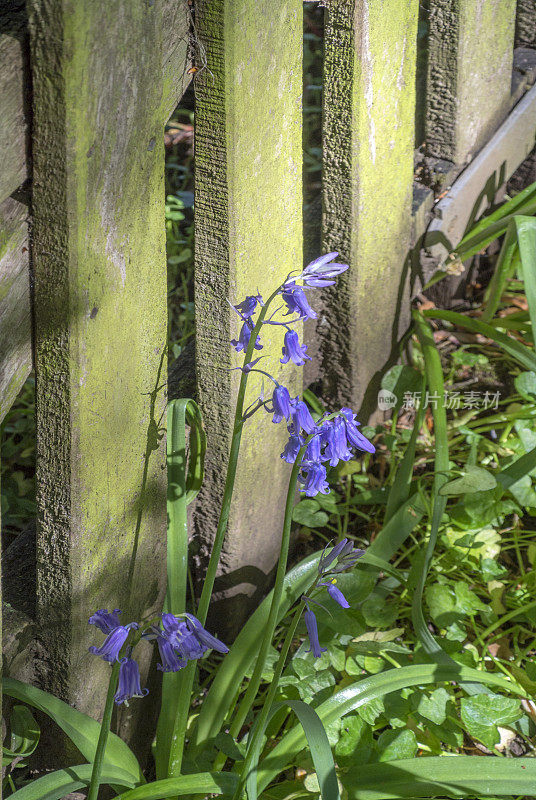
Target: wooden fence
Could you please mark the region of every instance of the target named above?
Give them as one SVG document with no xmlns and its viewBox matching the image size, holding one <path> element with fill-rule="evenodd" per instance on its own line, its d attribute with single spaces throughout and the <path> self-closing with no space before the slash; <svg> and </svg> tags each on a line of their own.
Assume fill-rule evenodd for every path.
<svg viewBox="0 0 536 800">
<path fill-rule="evenodd" d="M 204 51 L 208 64 L 195 75 L 196 373 L 210 445 L 207 484 L 193 518 L 203 557 L 214 527 L 229 440 L 236 379 L 229 343 L 238 323 L 227 305 L 253 290 L 264 292 L 302 262 L 302 0 L 195 0 L 195 29 L 188 0 L 31 0 L 11 3 L 0 14 L 0 420 L 12 405 L 34 362 L 37 382 L 37 628 L 42 655 L 40 682 L 84 710 L 97 715 L 102 703 L 104 664 L 89 661 L 88 615 L 99 607 L 123 607 L 126 616 L 159 611 L 163 595 L 165 523 L 165 450 L 160 426 L 166 401 L 166 282 L 163 127 L 191 79 L 192 62 Z M 453 212 L 448 195 L 437 206 L 455 233 L 464 227 L 484 189 L 490 197 L 534 146 L 535 124 L 536 5 L 533 0 L 517 0 L 505 0 L 430 0 L 420 8 L 419 0 L 325 0 L 325 40 L 323 146 L 323 250 L 339 250 L 352 268 L 323 302 L 317 325 L 305 334 L 319 343 L 320 371 L 304 378 L 319 377 L 334 400 L 371 405 L 384 363 L 397 357 L 397 340 L 408 319 L 408 297 L 415 286 L 415 243 L 422 245 L 436 197 L 462 173 L 470 203 L 459 197 Z M 220 584 L 232 596 L 235 621 L 245 613 L 244 596 L 264 587 L 277 550 L 287 469 L 279 458 L 281 433 L 256 416 L 247 431 Z M 428 156 L 419 163 L 437 189 L 414 182 L 416 118 L 424 126 Z M 264 349 L 277 372 L 277 336 Z M 441 218 L 435 215 L 435 242 L 441 239 Z M 302 375 L 292 374 L 292 389 L 300 391 Z"/>
</svg>

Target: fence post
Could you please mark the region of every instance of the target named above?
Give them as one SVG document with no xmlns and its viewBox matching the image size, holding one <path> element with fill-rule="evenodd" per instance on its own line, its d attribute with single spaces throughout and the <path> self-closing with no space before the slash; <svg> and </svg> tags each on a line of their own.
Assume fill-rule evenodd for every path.
<svg viewBox="0 0 536 800">
<path fill-rule="evenodd" d="M 527 47 L 536 48 L 536 0 L 517 0 L 516 22 L 515 47 Z"/>
<path fill-rule="evenodd" d="M 470 160 L 488 139 L 509 111 L 512 73 L 516 0 L 431 0 L 429 16 L 428 91 L 426 137 L 429 154 L 461 164 Z"/>
<path fill-rule="evenodd" d="M 68 0 L 30 0 L 34 108 L 33 260 L 35 272 L 35 344 L 37 389 L 38 619 L 50 655 L 51 675 L 47 688 L 93 716 L 100 715 L 110 667 L 87 652 L 89 644 L 101 641 L 99 632 L 88 625 L 88 616 L 99 607 L 121 608 L 126 622 L 161 608 L 165 560 L 165 453 L 159 427 L 165 406 L 166 274 L 164 223 L 164 174 L 160 3 L 126 0 L 73 3 Z M 135 704 L 121 718 L 127 729 Z M 144 668 L 152 650 L 146 648 Z"/>
<path fill-rule="evenodd" d="M 218 513 L 225 474 L 238 373 L 228 370 L 242 361 L 233 356 L 229 341 L 238 334 L 239 320 L 227 302 L 237 302 L 247 294 L 266 293 L 291 270 L 302 267 L 302 163 L 301 105 L 302 83 L 302 0 L 256 0 L 201 0 L 196 5 L 196 27 L 208 59 L 208 67 L 196 79 L 196 185 L 195 210 L 196 240 L 196 355 L 199 395 L 208 434 L 208 471 L 195 516 L 196 533 L 200 541 L 200 568 L 204 565 Z M 242 442 L 242 457 L 223 557 L 225 575 L 217 582 L 217 590 L 227 590 L 228 627 L 238 628 L 252 605 L 243 600 L 266 585 L 266 576 L 275 564 L 282 523 L 282 499 L 290 471 L 280 457 L 284 435 L 263 411 L 247 421 Z M 281 328 L 263 330 L 263 368 L 277 377 L 281 373 Z M 299 375 L 286 368 L 282 380 L 298 392 Z M 261 390 L 261 382 L 253 374 L 251 398 Z M 265 392 L 272 392 L 265 380 Z"/>
<path fill-rule="evenodd" d="M 401 313 L 406 255 L 410 242 L 414 133 L 416 49 L 418 0 L 385 0 L 381 4 L 365 0 L 334 0 L 328 4 L 325 34 L 323 160 L 323 247 L 325 251 L 338 250 L 351 268 L 331 291 L 317 331 L 322 333 L 323 368 L 329 393 L 341 402 L 360 403 L 369 384 L 364 412 L 374 408 L 379 372 L 393 350 L 406 318 Z"/>
</svg>

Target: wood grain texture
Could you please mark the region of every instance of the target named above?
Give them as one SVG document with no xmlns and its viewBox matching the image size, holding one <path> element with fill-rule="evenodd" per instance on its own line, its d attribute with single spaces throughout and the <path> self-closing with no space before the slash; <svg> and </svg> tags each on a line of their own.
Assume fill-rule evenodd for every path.
<svg viewBox="0 0 536 800">
<path fill-rule="evenodd" d="M 31 28 L 35 131 L 34 140 L 33 253 L 35 280 L 38 550 L 37 577 L 37 614 L 52 666 L 47 688 L 93 716 L 101 713 L 109 666 L 88 653 L 88 645 L 101 642 L 101 634 L 87 624 L 89 615 L 97 608 L 122 608 L 125 622 L 162 609 L 165 570 L 165 452 L 157 426 L 166 405 L 164 396 L 167 299 L 164 218 L 164 155 L 161 110 L 162 21 L 160 4 L 131 0 L 73 3 L 68 0 L 32 0 Z M 147 703 L 123 712 L 119 727 L 130 736 L 138 713 L 149 719 Z M 150 647 L 139 652 L 144 673 L 149 663 Z"/>
<path fill-rule="evenodd" d="M 429 23 L 428 85 L 426 140 L 429 154 L 459 163 L 468 162 L 489 138 L 508 113 L 512 72 L 516 0 L 435 0 L 430 4 Z"/>
<path fill-rule="evenodd" d="M 24 2 L 15 1 L 0 9 L 0 150 L 1 154 L 0 183 L 0 202 L 13 193 L 28 175 L 27 160 L 28 104 L 28 57 L 27 26 Z"/>
<path fill-rule="evenodd" d="M 302 266 L 301 176 L 302 0 L 283 0 L 275 5 L 269 0 L 202 0 L 196 7 L 198 32 L 208 57 L 208 68 L 197 81 L 196 132 L 196 363 L 200 398 L 207 429 L 209 453 L 205 488 L 194 518 L 200 547 L 199 572 L 203 570 L 215 528 L 225 476 L 238 374 L 228 370 L 242 361 L 229 346 L 230 339 L 238 335 L 239 319 L 227 304 L 259 291 L 266 297 L 291 270 Z M 281 535 L 282 503 L 289 474 L 288 466 L 279 458 L 285 433 L 261 411 L 246 424 L 242 440 L 242 456 L 217 588 L 235 599 L 227 607 L 227 627 L 237 629 L 251 608 L 244 598 L 266 587 L 267 577 L 275 563 Z M 282 375 L 281 358 L 282 330 L 274 327 L 263 330 L 263 368 L 277 376 Z M 286 367 L 282 380 L 298 391 L 300 376 Z M 261 390 L 261 382 L 252 375 L 250 400 Z"/>
<path fill-rule="evenodd" d="M 323 226 L 323 251 L 337 251 L 350 268 L 328 292 L 325 310 L 318 320 L 317 333 L 321 338 L 325 389 L 334 400 L 357 405 L 362 401 L 367 388 L 375 395 L 378 373 L 390 355 L 404 321 L 400 316 L 401 298 L 405 290 L 403 285 L 404 263 L 409 245 L 412 200 L 416 43 L 418 0 L 388 0 L 380 4 L 367 0 L 334 0 L 327 8 L 325 43 Z"/>
<path fill-rule="evenodd" d="M 529 47 L 536 48 L 536 0 L 517 0 L 515 43 L 515 47 Z"/>
<path fill-rule="evenodd" d="M 31 369 L 32 361 L 30 300 L 30 285 L 28 247 L 28 207 L 8 197 L 0 206 L 0 423 L 15 400 Z"/>
<path fill-rule="evenodd" d="M 162 0 L 162 19 L 163 27 L 162 31 L 163 43 L 162 75 L 163 85 L 162 97 L 163 113 L 163 122 L 167 121 L 189 85 L 192 76 L 187 73 L 191 65 L 189 41 L 190 29 L 190 20 L 188 10 L 188 0 Z"/>
</svg>

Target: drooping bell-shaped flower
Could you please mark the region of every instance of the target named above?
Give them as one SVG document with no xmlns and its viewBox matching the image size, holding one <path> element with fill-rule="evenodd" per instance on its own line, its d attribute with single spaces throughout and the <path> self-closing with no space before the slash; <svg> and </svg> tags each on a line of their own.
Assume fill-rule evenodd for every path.
<svg viewBox="0 0 536 800">
<path fill-rule="evenodd" d="M 292 464 L 296 461 L 300 448 L 303 446 L 304 442 L 303 438 L 297 434 L 291 434 L 280 457 L 288 463 Z"/>
<path fill-rule="evenodd" d="M 291 411 L 292 423 L 296 432 L 303 430 L 305 433 L 310 434 L 316 431 L 316 424 L 310 413 L 308 408 L 304 401 L 300 400 L 296 400 L 293 405 Z"/>
<path fill-rule="evenodd" d="M 128 626 L 116 626 L 108 635 L 101 647 L 91 646 L 88 651 L 93 654 L 101 657 L 106 661 L 113 664 L 118 658 L 121 650 L 128 636 L 129 629 L 138 627 L 137 623 L 132 623 Z"/>
<path fill-rule="evenodd" d="M 319 463 L 322 459 L 321 449 L 322 445 L 322 438 L 320 434 L 316 434 L 311 440 L 308 445 L 305 454 L 305 461 L 312 463 Z"/>
<path fill-rule="evenodd" d="M 327 445 L 325 453 L 326 459 L 329 459 L 330 466 L 336 466 L 339 461 L 348 461 L 353 457 L 348 447 L 346 433 L 345 422 L 341 417 L 337 417 L 324 424 L 323 428 L 326 432 Z"/>
<path fill-rule="evenodd" d="M 331 260 L 339 254 L 335 251 L 319 257 L 308 264 L 307 266 L 298 278 L 302 280 L 304 284 L 314 287 L 323 287 L 332 285 L 336 282 L 333 279 L 348 269 L 348 264 L 336 263 Z"/>
<path fill-rule="evenodd" d="M 328 583 L 322 583 L 318 585 L 326 587 L 328 593 L 330 597 L 342 607 L 346 609 L 350 607 L 348 602 L 339 588 L 335 584 L 335 579 L 334 579 Z"/>
<path fill-rule="evenodd" d="M 256 309 L 259 304 L 262 306 L 263 304 L 262 298 L 260 294 L 256 296 L 248 296 L 242 301 L 234 306 L 233 307 L 239 314 L 243 319 L 248 319 L 252 316 Z"/>
<path fill-rule="evenodd" d="M 298 314 L 300 319 L 316 319 L 317 315 L 311 307 L 304 292 L 302 287 L 298 286 L 294 282 L 290 282 L 285 285 L 285 289 L 282 293 L 282 297 L 287 307 L 286 315 L 294 313 Z"/>
<path fill-rule="evenodd" d="M 274 413 L 272 421 L 275 423 L 279 423 L 284 419 L 289 420 L 291 412 L 291 398 L 288 389 L 284 386 L 277 384 L 274 389 L 272 399 L 273 413 Z"/>
<path fill-rule="evenodd" d="M 100 609 L 93 614 L 89 619 L 89 624 L 95 625 L 100 630 L 104 633 L 108 634 L 115 628 L 120 626 L 119 615 L 122 612 L 118 609 L 114 609 L 111 613 L 106 609 Z"/>
<path fill-rule="evenodd" d="M 229 652 L 229 648 L 221 641 L 207 631 L 196 617 L 191 614 L 187 614 L 186 617 L 188 627 L 196 639 L 207 649 L 213 649 L 224 654 Z"/>
<path fill-rule="evenodd" d="M 145 697 L 148 693 L 148 689 L 141 689 L 139 668 L 137 662 L 129 657 L 124 657 L 120 662 L 118 686 L 117 691 L 114 697 L 115 703 L 119 705 L 123 703 L 128 706 L 128 701 L 134 697 Z"/>
<path fill-rule="evenodd" d="M 326 469 L 321 463 L 303 464 L 303 467 L 298 480 L 303 484 L 302 492 L 308 497 L 315 497 L 318 493 L 327 494 L 331 491 L 326 480 Z"/>
<path fill-rule="evenodd" d="M 307 652 L 312 652 L 315 658 L 321 657 L 323 652 L 326 652 L 327 648 L 321 647 L 319 641 L 316 617 L 313 611 L 308 606 L 304 614 L 304 619 L 311 647 Z"/>
<path fill-rule="evenodd" d="M 162 663 L 157 664 L 157 669 L 163 672 L 176 672 L 185 667 L 187 663 L 187 661 L 179 656 L 168 639 L 161 635 L 157 635 L 156 639 Z"/>
<path fill-rule="evenodd" d="M 253 328 L 250 321 L 245 321 L 241 327 L 238 340 L 235 339 L 231 340 L 231 344 L 237 352 L 245 351 L 247 349 Z M 257 336 L 254 349 L 258 350 L 262 349 L 263 346 L 260 341 L 260 336 Z"/>
<path fill-rule="evenodd" d="M 358 423 L 355 422 L 355 416 L 350 408 L 342 408 L 341 411 L 343 415 L 346 435 L 347 440 L 350 446 L 371 453 L 375 453 L 375 447 L 357 428 Z"/>
<path fill-rule="evenodd" d="M 282 364 L 286 364 L 290 360 L 297 366 L 303 366 L 306 360 L 311 360 L 309 356 L 306 354 L 307 346 L 305 345 L 300 345 L 297 332 L 293 330 L 287 330 L 284 337 L 283 358 L 279 360 Z"/>
</svg>

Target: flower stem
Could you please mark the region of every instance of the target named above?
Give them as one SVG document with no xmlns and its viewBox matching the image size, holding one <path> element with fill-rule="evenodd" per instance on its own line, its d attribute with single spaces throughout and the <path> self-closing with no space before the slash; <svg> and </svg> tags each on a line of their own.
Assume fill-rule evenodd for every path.
<svg viewBox="0 0 536 800">
<path fill-rule="evenodd" d="M 113 665 L 111 672 L 101 727 L 94 758 L 91 779 L 87 796 L 87 800 L 97 800 L 100 784 L 100 779 L 105 756 L 106 746 L 109 734 L 114 703 L 114 697 L 117 687 L 120 664 L 117 660 Z"/>
<path fill-rule="evenodd" d="M 245 759 L 240 778 L 233 800 L 240 800 L 244 794 L 245 785 L 254 761 L 258 757 L 262 740 L 269 715 L 272 706 L 277 692 L 279 683 L 285 664 L 305 603 L 302 599 L 295 612 L 286 634 L 274 672 L 274 676 L 270 684 L 263 706 L 255 723 L 253 734 L 248 742 L 248 746 Z"/>
<path fill-rule="evenodd" d="M 248 374 L 242 370 L 237 397 L 232 438 L 229 459 L 220 515 L 196 616 L 203 626 L 205 624 L 230 512 L 239 455 L 243 423 L 243 414 Z M 190 702 L 195 672 L 195 662 L 189 662 L 186 668 L 182 671 L 177 714 L 170 744 L 170 750 L 168 776 L 173 777 L 180 775 L 181 771 Z M 279 293 L 280 286 L 271 295 L 260 311 L 244 356 L 244 366 L 251 361 L 257 336 L 271 303 Z"/>
<path fill-rule="evenodd" d="M 230 735 L 236 738 L 239 733 L 258 692 L 269 648 L 272 642 L 279 615 L 279 611 L 283 590 L 288 556 L 292 518 L 298 474 L 307 445 L 304 445 L 300 450 L 292 469 L 288 488 L 280 551 L 271 606 L 265 628 L 264 636 L 251 679 L 230 728 Z"/>
</svg>

